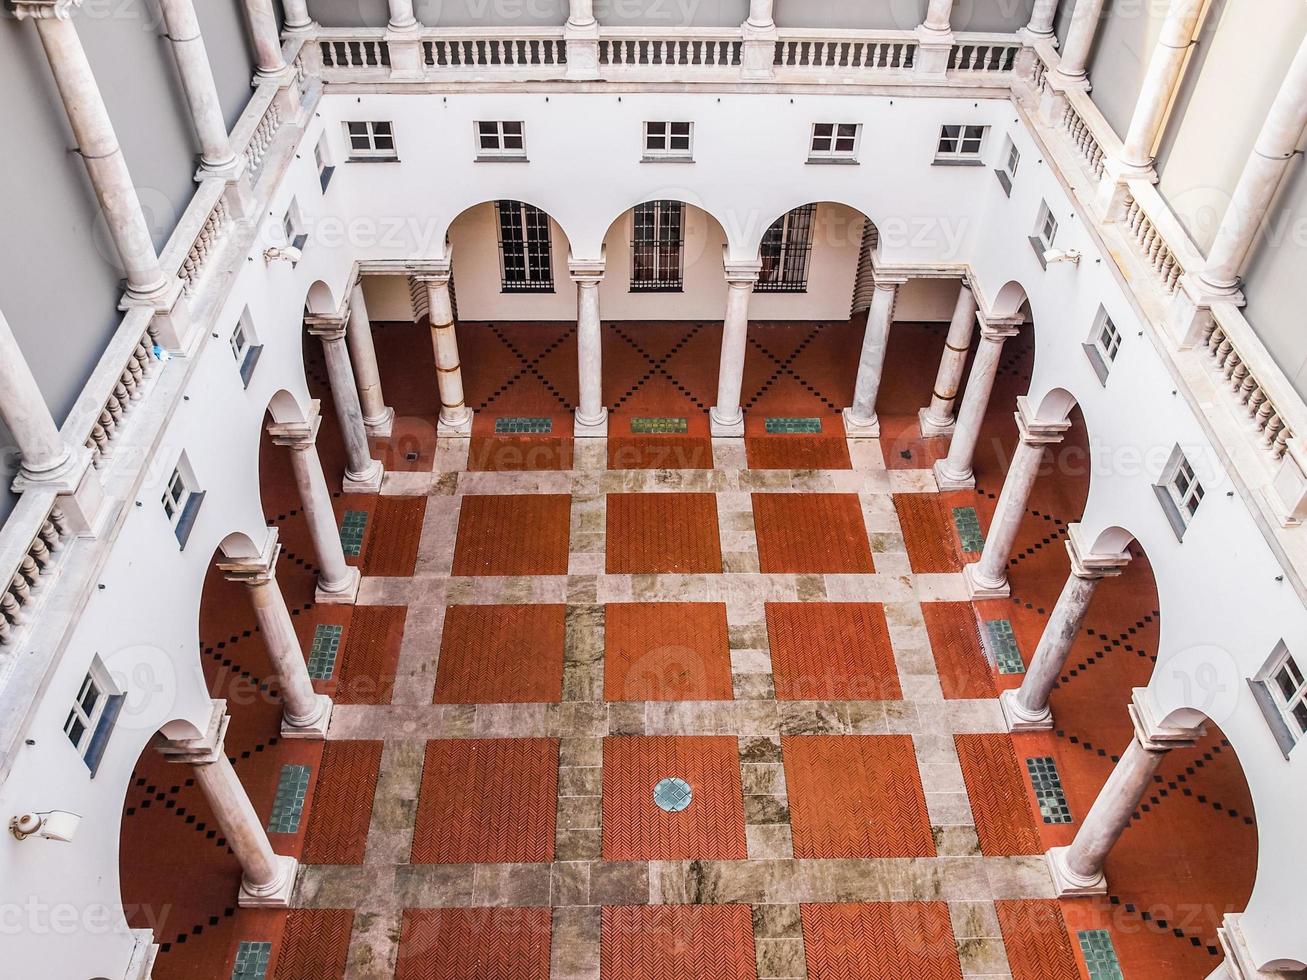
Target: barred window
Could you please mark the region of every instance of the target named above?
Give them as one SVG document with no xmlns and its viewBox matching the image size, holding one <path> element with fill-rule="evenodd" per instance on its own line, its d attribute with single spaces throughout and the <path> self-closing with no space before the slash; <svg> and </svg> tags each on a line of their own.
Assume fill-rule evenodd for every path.
<svg viewBox="0 0 1307 980">
<path fill-rule="evenodd" d="M 633 217 L 631 292 L 667 291 L 678 292 L 683 289 L 684 203 L 677 201 L 654 201 L 635 207 Z"/>
<path fill-rule="evenodd" d="M 771 226 L 765 234 L 761 246 L 762 267 L 756 290 L 768 292 L 806 292 L 809 263 L 812 247 L 812 233 L 815 205 L 805 205 L 789 212 Z"/>
<path fill-rule="evenodd" d="M 516 201 L 496 201 L 498 220 L 502 292 L 554 292 L 550 219 L 547 213 L 531 205 Z"/>
</svg>

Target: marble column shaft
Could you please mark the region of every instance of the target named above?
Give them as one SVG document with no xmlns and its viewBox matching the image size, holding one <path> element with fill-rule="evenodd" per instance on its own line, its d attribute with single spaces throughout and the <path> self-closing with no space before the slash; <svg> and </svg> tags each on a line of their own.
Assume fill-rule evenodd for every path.
<svg viewBox="0 0 1307 980">
<path fill-rule="evenodd" d="M 361 282 L 356 282 L 351 291 L 349 305 L 350 316 L 346 336 L 352 366 L 356 379 L 364 424 L 369 430 L 383 428 L 393 419 L 394 412 L 385 404 L 371 324 L 368 314 Z"/>
<path fill-rule="evenodd" d="M 1084 79 L 1087 74 L 1088 60 L 1098 28 L 1105 0 L 1076 0 L 1066 39 L 1062 47 L 1058 74 L 1070 79 Z"/>
<path fill-rule="evenodd" d="M 938 429 L 945 429 L 955 424 L 954 409 L 976 323 L 975 317 L 977 306 L 974 294 L 968 283 L 964 282 L 961 286 L 950 325 L 935 382 L 929 407 L 926 411 L 924 420 L 928 426 Z"/>
<path fill-rule="evenodd" d="M 193 125 L 200 145 L 202 163 L 205 168 L 216 169 L 229 166 L 235 162 L 236 156 L 231 144 L 224 114 L 193 0 L 159 0 Z"/>
<path fill-rule="evenodd" d="M 21 471 L 28 477 L 39 479 L 42 475 L 61 470 L 70 459 L 70 450 L 63 441 L 38 384 L 4 316 L 0 312 L 0 416 L 16 444 L 21 457 Z"/>
<path fill-rule="evenodd" d="M 1152 149 L 1161 131 L 1187 55 L 1205 0 L 1171 0 L 1158 40 L 1151 54 L 1124 143 L 1122 162 L 1130 168 L 1147 168 L 1153 165 Z"/>
</svg>

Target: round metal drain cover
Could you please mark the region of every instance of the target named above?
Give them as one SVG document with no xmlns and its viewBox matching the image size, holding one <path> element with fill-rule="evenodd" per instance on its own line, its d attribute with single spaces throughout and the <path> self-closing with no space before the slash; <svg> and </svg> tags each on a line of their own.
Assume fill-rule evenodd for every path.
<svg viewBox="0 0 1307 980">
<path fill-rule="evenodd" d="M 692 790 L 690 785 L 680 778 L 670 777 L 659 782 L 654 788 L 653 795 L 655 803 L 663 810 L 669 812 L 680 812 L 688 808 L 692 800 Z"/>
</svg>

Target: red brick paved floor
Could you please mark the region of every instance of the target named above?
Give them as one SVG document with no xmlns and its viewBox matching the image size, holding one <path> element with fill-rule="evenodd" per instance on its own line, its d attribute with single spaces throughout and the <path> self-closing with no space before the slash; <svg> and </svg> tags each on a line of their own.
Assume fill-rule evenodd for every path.
<svg viewBox="0 0 1307 980">
<path fill-rule="evenodd" d="M 796 858 L 892 857 L 930 857 L 936 854 L 911 735 L 819 735 L 782 737 L 782 749 Z"/>
<path fill-rule="evenodd" d="M 776 697 L 781 700 L 899 700 L 902 695 L 883 605 L 877 603 L 766 603 L 765 610 Z"/>
<path fill-rule="evenodd" d="M 562 696 L 566 606 L 562 605 L 455 605 L 446 609 L 434 694 L 434 704 L 486 704 L 559 702 Z"/>
<path fill-rule="evenodd" d="M 999 913 L 1016 980 L 1087 978 L 1073 935 L 1078 929 L 1109 929 L 1127 977 L 1179 980 L 1205 976 L 1220 962 L 1214 932 L 1224 912 L 1245 907 L 1253 879 L 1256 833 L 1248 791 L 1234 753 L 1215 729 L 1201 747 L 1169 756 L 1146 803 L 1107 862 L 1111 899 L 1040 903 L 1000 903 Z M 123 808 L 121 888 L 132 926 L 154 927 L 162 949 L 153 973 L 158 980 L 226 980 L 239 939 L 274 943 L 274 970 L 295 970 L 307 916 L 234 907 L 240 871 L 221 840 L 202 796 L 181 768 L 145 752 Z M 1139 555 L 1123 576 L 1100 587 L 1068 668 L 1052 698 L 1058 729 L 1012 739 L 1019 765 L 1031 755 L 1051 755 L 1059 767 L 1076 824 L 1036 825 L 1044 848 L 1069 841 L 1131 734 L 1123 705 L 1153 669 L 1160 617 L 1146 557 Z M 206 583 L 200 617 L 201 655 L 213 695 L 226 698 L 233 718 L 226 746 L 259 814 L 268 815 L 280 766 L 298 762 L 315 768 L 298 835 L 273 835 L 279 852 L 299 855 L 313 842 L 314 811 L 351 772 L 319 744 L 281 741 L 276 687 L 246 596 L 215 573 Z M 459 325 L 470 403 L 478 412 L 478 431 L 497 415 L 549 415 L 569 423 L 575 396 L 575 347 L 570 325 Z M 861 321 L 813 329 L 811 324 L 751 324 L 744 399 L 751 425 L 763 415 L 820 416 L 829 429 L 851 393 Z M 1066 575 L 1065 528 L 1080 516 L 1086 493 L 1083 422 L 1076 413 L 1072 431 L 1037 483 L 1011 566 L 1012 599 L 976 604 L 981 619 L 1010 618 L 1027 662 Z M 605 394 L 617 425 L 633 416 L 687 416 L 694 432 L 714 398 L 718 326 L 624 324 L 622 328 L 668 370 L 660 374 L 611 327 L 605 326 Z M 394 438 L 373 443 L 389 469 L 432 469 L 437 399 L 428 332 L 424 324 L 375 324 L 387 401 L 398 411 Z M 892 332 L 882 396 L 882 450 L 890 468 L 924 468 L 946 451 L 947 439 L 920 440 L 914 418 L 933 377 L 944 330 L 901 324 Z M 286 453 L 265 441 L 259 464 L 266 515 L 281 528 L 279 579 L 306 649 L 319 622 L 349 626 L 362 609 L 313 606 L 314 560 Z M 1015 438 L 1011 406 L 1029 385 L 1032 345 L 1026 336 L 1008 343 L 976 461 L 977 492 L 949 497 L 975 506 L 988 526 Z M 812 977 L 829 977 L 844 962 L 859 970 L 857 954 L 832 952 L 841 941 L 883 927 L 854 914 L 830 927 L 810 906 L 803 911 Z M 324 415 L 319 450 L 330 485 L 339 486 L 345 459 L 317 342 L 306 339 L 306 371 Z M 946 696 L 974 696 L 976 645 L 964 632 L 954 653 L 965 664 L 945 686 Z M 335 508 L 376 512 L 377 497 L 335 495 Z M 989 672 L 991 684 L 1012 688 L 1021 677 Z M 516 963 L 526 963 L 519 931 L 512 927 Z M 431 960 L 409 957 L 407 969 L 432 970 Z M 374 541 L 371 534 L 353 564 L 366 563 Z M 1053 910 L 1060 910 L 1072 935 L 1062 937 Z M 907 937 L 923 932 L 921 922 L 904 926 Z M 479 939 L 493 929 L 483 924 L 471 927 Z"/>
<path fill-rule="evenodd" d="M 392 697 L 394 680 L 407 614 L 407 607 L 385 606 L 359 606 L 354 609 L 344 633 L 334 680 L 321 686 L 341 704 L 389 704 Z"/>
<path fill-rule="evenodd" d="M 344 980 L 350 937 L 355 912 L 350 909 L 297 909 L 288 913 L 281 946 L 271 976 L 276 980 Z"/>
<path fill-rule="evenodd" d="M 746 905 L 651 905 L 604 907 L 601 916 L 601 980 L 674 980 L 678 978 L 701 977 L 716 980 L 754 980 L 757 976 L 751 908 Z"/>
<path fill-rule="evenodd" d="M 567 573 L 570 518 L 570 496 L 537 494 L 528 496 L 510 495 L 471 495 L 463 496 L 453 563 L 453 574 L 459 576 L 563 575 Z"/>
<path fill-rule="evenodd" d="M 993 698 L 997 696 L 993 670 L 985 654 L 975 607 L 969 602 L 935 602 L 922 604 L 923 616 L 945 699 Z"/>
<path fill-rule="evenodd" d="M 938 494 L 894 494 L 893 500 L 903 534 L 912 569 L 915 574 L 959 572 L 963 568 L 960 556 L 961 547 L 943 496 Z"/>
<path fill-rule="evenodd" d="M 605 699 L 611 701 L 730 700 L 734 697 L 725 603 L 624 603 L 605 606 Z"/>
<path fill-rule="evenodd" d="M 744 859 L 747 848 L 737 739 L 733 736 L 619 736 L 604 738 L 602 812 L 603 858 L 610 861 Z M 678 777 L 690 784 L 694 796 L 690 807 L 678 813 L 667 813 L 654 804 L 654 786 L 667 777 Z"/>
<path fill-rule="evenodd" d="M 606 532 L 606 567 L 609 574 L 670 573 L 721 573 L 722 561 L 715 494 L 709 493 L 613 493 L 607 495 Z"/>
<path fill-rule="evenodd" d="M 941 902 L 858 903 L 802 905 L 801 914 L 809 980 L 850 980 L 854 978 L 898 978 L 914 980 L 961 980 L 962 975 L 947 903 Z"/>
<path fill-rule="evenodd" d="M 1027 778 L 1017 760 L 1010 737 L 1004 734 L 964 734 L 955 736 L 955 742 L 982 851 L 987 856 L 1026 855 L 1043 853 L 1027 796 Z"/>
<path fill-rule="evenodd" d="M 305 863 L 336 864 L 361 864 L 364 859 L 375 790 L 381 761 L 383 745 L 382 741 L 329 741 L 323 747 L 318 776 L 314 789 L 314 805 L 308 815 L 302 858 Z"/>
<path fill-rule="evenodd" d="M 405 909 L 401 930 L 396 980 L 549 980 L 552 922 L 549 908 L 457 908 Z"/>
<path fill-rule="evenodd" d="M 872 573 L 874 569 L 868 537 L 857 494 L 821 493 L 754 493 L 752 499 L 760 567 L 763 573 Z"/>
</svg>

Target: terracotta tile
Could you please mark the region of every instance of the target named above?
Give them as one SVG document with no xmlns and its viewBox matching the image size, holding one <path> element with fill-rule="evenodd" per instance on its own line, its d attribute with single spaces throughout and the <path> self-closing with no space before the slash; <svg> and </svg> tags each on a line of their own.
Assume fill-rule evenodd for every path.
<svg viewBox="0 0 1307 980">
<path fill-rule="evenodd" d="M 395 976 L 398 980 L 549 980 L 552 918 L 550 908 L 528 907 L 524 908 L 457 908 L 405 909 L 399 940 L 399 955 Z"/>
<path fill-rule="evenodd" d="M 345 977 L 354 913 L 353 909 L 294 909 L 287 914 L 286 923 L 272 976 L 277 980 L 341 980 Z"/>
<path fill-rule="evenodd" d="M 941 686 L 946 699 L 995 698 L 997 694 L 993 672 L 983 648 L 979 624 L 974 606 L 966 602 L 931 602 L 922 604 L 922 612 Z"/>
<path fill-rule="evenodd" d="M 725 603 L 625 603 L 606 605 L 604 628 L 604 678 L 605 698 L 610 701 L 697 701 L 730 700 L 733 696 L 731 665 Z"/>
<path fill-rule="evenodd" d="M 710 977 L 714 980 L 753 980 L 757 977 L 751 909 L 746 905 L 649 905 L 608 907 L 602 909 L 601 954 L 601 980 L 657 980 L 661 978 Z"/>
<path fill-rule="evenodd" d="M 858 904 L 811 904 L 800 907 L 809 980 L 845 980 L 849 978 L 889 977 L 916 980 L 961 980 L 962 974 L 947 903 L 941 902 L 891 902 Z"/>
<path fill-rule="evenodd" d="M 874 569 L 868 538 L 857 495 L 837 493 L 753 493 L 752 500 L 760 567 L 762 573 L 872 573 Z"/>
<path fill-rule="evenodd" d="M 531 495 L 469 495 L 462 498 L 453 565 L 454 576 L 563 575 L 567 574 L 570 518 L 570 498 L 566 495 L 535 494 Z"/>
<path fill-rule="evenodd" d="M 610 574 L 645 573 L 721 573 L 722 564 L 715 495 L 708 493 L 614 493 L 607 496 L 606 570 Z"/>
<path fill-rule="evenodd" d="M 958 572 L 963 568 L 950 515 L 938 493 L 894 494 L 893 499 L 913 572 L 917 574 Z"/>
<path fill-rule="evenodd" d="M 562 693 L 566 606 L 560 605 L 514 605 L 457 605 L 446 608 L 433 701 L 439 704 L 493 704 L 561 701 Z"/>
<path fill-rule="evenodd" d="M 308 821 L 302 860 L 306 863 L 333 864 L 361 864 L 364 857 L 383 745 L 382 741 L 330 741 L 325 743 L 307 816 Z"/>
<path fill-rule="evenodd" d="M 835 700 L 898 700 L 902 695 L 883 605 L 876 603 L 766 603 L 765 610 L 776 699 L 808 701 Z"/>
<path fill-rule="evenodd" d="M 1043 851 L 1028 801 L 1027 780 L 1018 761 L 1010 735 L 999 733 L 956 735 L 955 742 L 982 850 L 987 856 L 1038 854 Z"/>
</svg>

